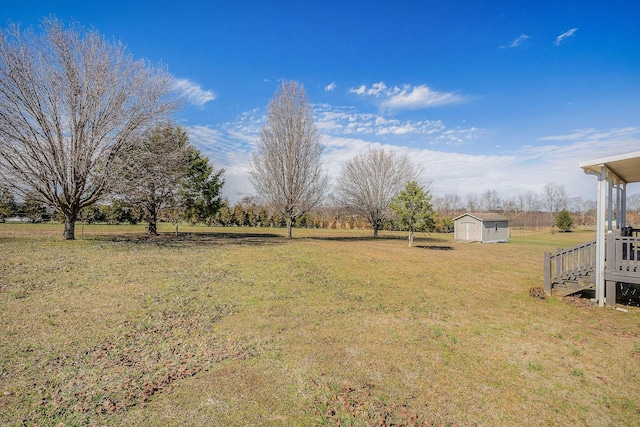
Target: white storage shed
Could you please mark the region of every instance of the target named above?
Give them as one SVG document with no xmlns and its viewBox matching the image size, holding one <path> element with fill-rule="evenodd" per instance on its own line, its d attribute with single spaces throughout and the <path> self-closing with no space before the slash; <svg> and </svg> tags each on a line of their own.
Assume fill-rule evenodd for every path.
<svg viewBox="0 0 640 427">
<path fill-rule="evenodd" d="M 486 243 L 501 242 L 508 242 L 509 234 L 509 221 L 507 217 L 493 213 L 466 213 L 454 218 L 454 236 L 456 240 L 465 241 L 474 241 Z"/>
</svg>

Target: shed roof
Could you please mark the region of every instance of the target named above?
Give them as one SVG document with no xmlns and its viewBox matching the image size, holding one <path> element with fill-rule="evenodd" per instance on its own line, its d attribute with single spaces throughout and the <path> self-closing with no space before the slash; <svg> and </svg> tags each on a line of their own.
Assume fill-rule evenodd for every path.
<svg viewBox="0 0 640 427">
<path fill-rule="evenodd" d="M 508 221 L 508 218 L 499 214 L 493 213 L 488 213 L 465 213 L 454 218 L 454 221 L 465 216 L 470 216 L 478 220 L 483 221 Z"/>
<path fill-rule="evenodd" d="M 640 182 L 640 151 L 614 156 L 594 160 L 579 162 L 579 167 L 584 168 L 585 173 L 600 174 L 601 166 L 604 166 L 612 172 L 616 176 L 626 183 Z"/>
</svg>

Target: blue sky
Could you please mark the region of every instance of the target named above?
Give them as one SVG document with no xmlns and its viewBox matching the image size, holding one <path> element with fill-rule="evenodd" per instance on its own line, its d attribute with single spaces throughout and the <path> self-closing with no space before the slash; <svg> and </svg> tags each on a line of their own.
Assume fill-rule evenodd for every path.
<svg viewBox="0 0 640 427">
<path fill-rule="evenodd" d="M 306 1 L 200 1 L 0 1 L 0 22 L 4 28 L 11 21 L 34 27 L 47 15 L 95 28 L 107 38 L 121 40 L 134 56 L 166 65 L 189 101 L 174 119 L 189 130 L 192 142 L 208 154 L 215 165 L 227 169 L 225 194 L 232 201 L 254 192 L 248 180 L 250 152 L 257 139 L 267 105 L 283 78 L 304 84 L 326 147 L 324 161 L 332 177 L 338 174 L 341 163 L 371 146 L 407 153 L 425 168 L 424 178 L 435 195 L 478 193 L 495 189 L 504 199 L 529 191 L 541 192 L 546 182 L 564 184 L 568 194 L 595 200 L 596 179 L 579 170 L 577 162 L 640 150 L 640 4 L 636 1 L 539 1 L 523 2 L 491 1 Z M 639 191 L 631 184 L 630 193 Z"/>
</svg>

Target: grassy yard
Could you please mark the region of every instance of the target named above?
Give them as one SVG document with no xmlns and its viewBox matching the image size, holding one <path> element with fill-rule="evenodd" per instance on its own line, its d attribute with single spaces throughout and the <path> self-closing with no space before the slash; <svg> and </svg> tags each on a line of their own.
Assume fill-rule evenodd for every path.
<svg viewBox="0 0 640 427">
<path fill-rule="evenodd" d="M 416 235 L 415 247 L 408 248 L 404 234 L 383 233 L 379 240 L 370 239 L 368 231 L 294 230 L 294 240 L 284 240 L 284 230 L 187 227 L 176 238 L 167 224 L 159 237 L 145 237 L 143 226 L 77 226 L 77 241 L 62 241 L 60 225 L 0 225 L 0 425 L 151 425 L 289 426 L 322 425 L 636 425 L 640 417 L 640 310 L 629 307 L 627 312 L 595 308 L 573 300 L 532 299 L 527 291 L 542 284 L 543 252 L 593 239 L 593 231 L 515 237 L 509 244 L 482 245 L 452 242 L 450 235 Z"/>
</svg>

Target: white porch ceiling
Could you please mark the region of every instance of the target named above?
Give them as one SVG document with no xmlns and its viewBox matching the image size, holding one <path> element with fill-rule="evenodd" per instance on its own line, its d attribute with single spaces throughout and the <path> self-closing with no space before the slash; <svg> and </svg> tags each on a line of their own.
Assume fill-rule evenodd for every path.
<svg viewBox="0 0 640 427">
<path fill-rule="evenodd" d="M 600 174 L 601 168 L 602 165 L 623 181 L 627 183 L 631 183 L 640 182 L 640 151 L 631 153 L 587 161 L 579 162 L 579 166 L 587 173 Z"/>
</svg>

